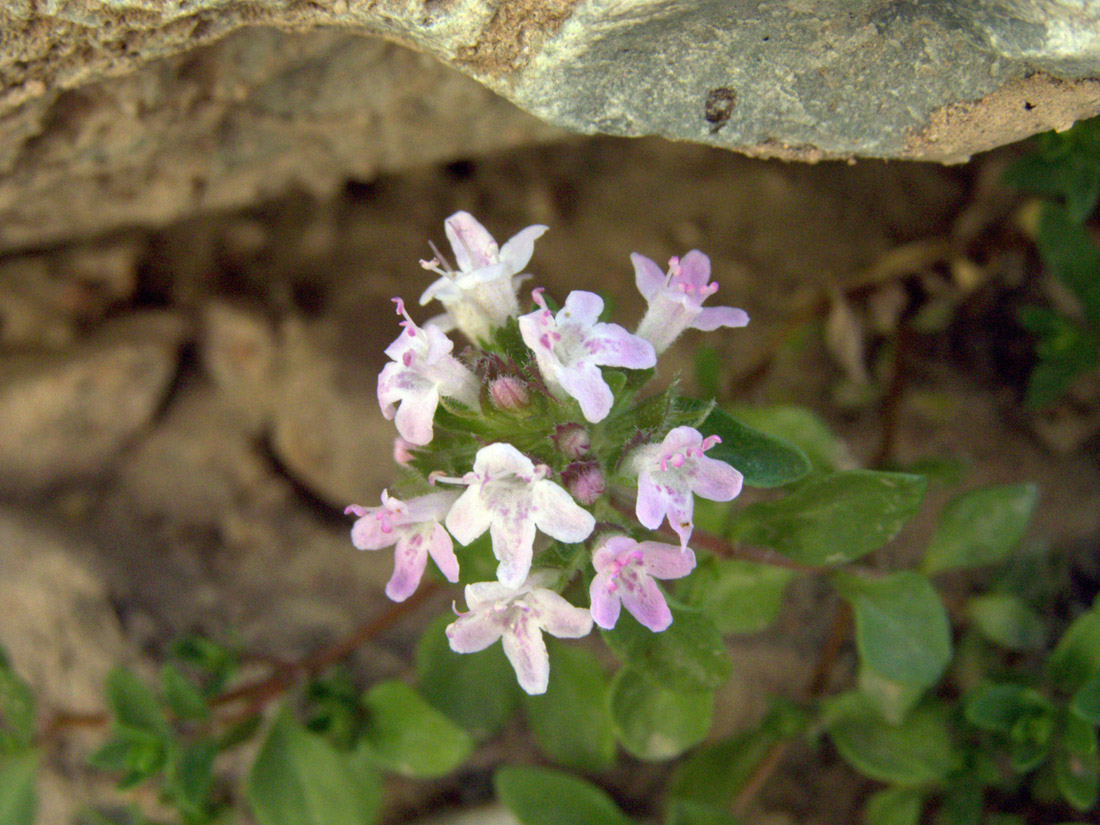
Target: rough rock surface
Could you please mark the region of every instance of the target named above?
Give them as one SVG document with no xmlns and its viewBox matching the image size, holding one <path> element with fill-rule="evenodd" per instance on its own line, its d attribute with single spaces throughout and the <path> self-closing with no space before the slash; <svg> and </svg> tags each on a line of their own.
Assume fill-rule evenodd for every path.
<svg viewBox="0 0 1100 825">
<path fill-rule="evenodd" d="M 952 3 L 917 3 L 910 0 L 758 2 L 754 0 L 596 0 L 581 4 L 573 0 L 384 0 L 372 3 L 199 0 L 189 3 L 1 0 L 0 13 L 0 249 L 37 245 L 130 223 L 160 223 L 205 210 L 252 202 L 294 187 L 326 193 L 348 178 L 560 135 L 429 56 L 449 63 L 542 119 L 574 131 L 690 140 L 758 155 L 810 160 L 862 156 L 961 161 L 971 154 L 1100 113 L 1100 1 L 966 0 Z M 368 34 L 409 45 L 427 54 L 416 54 Z"/>
<path fill-rule="evenodd" d="M 84 345 L 58 353 L 8 355 L 0 359 L 0 419 L 5 423 L 5 437 L 0 443 L 0 494 L 20 496 L 43 490 L 65 481 L 102 472 L 129 439 L 151 420 L 175 372 L 176 356 L 185 329 L 177 317 L 161 314 L 144 314 L 109 325 Z"/>
</svg>

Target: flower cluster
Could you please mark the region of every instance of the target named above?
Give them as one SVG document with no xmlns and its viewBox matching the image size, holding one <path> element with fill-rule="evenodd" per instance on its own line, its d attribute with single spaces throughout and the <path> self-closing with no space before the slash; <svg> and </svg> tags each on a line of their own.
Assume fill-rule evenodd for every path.
<svg viewBox="0 0 1100 825">
<path fill-rule="evenodd" d="M 721 439 L 699 432 L 696 408 L 675 415 L 676 404 L 666 403 L 663 417 L 641 419 L 639 393 L 653 373 L 658 357 L 684 330 L 744 326 L 749 319 L 741 309 L 701 306 L 714 291 L 708 257 L 695 250 L 671 260 L 667 275 L 642 255 L 632 255 L 637 284 L 649 307 L 635 332 L 602 320 L 604 301 L 593 292 L 573 291 L 554 309 L 539 287 L 530 292 L 534 310 L 522 315 L 518 290 L 543 226 L 527 227 L 500 247 L 474 217 L 461 211 L 444 222 L 458 269 L 438 254 L 421 265 L 441 276 L 421 295 L 420 304 L 439 299 L 446 312 L 419 327 L 395 298 L 402 332 L 385 351 L 390 360 L 378 377 L 378 398 L 383 415 L 397 426 L 394 459 L 419 475 L 402 499 L 383 491 L 380 507 L 350 506 L 353 545 L 367 551 L 395 545 L 394 572 L 385 592 L 398 602 L 415 592 L 430 556 L 447 581 L 459 582 L 459 555 L 476 552 L 477 541 L 488 532 L 497 579 L 465 586 L 466 608 L 446 630 L 451 648 L 460 654 L 480 651 L 499 639 L 523 689 L 534 695 L 546 691 L 550 667 L 543 632 L 566 639 L 586 636 L 594 625 L 613 629 L 623 607 L 653 633 L 667 629 L 674 619 L 657 581 L 685 577 L 696 565 L 690 546 L 694 496 L 727 502 L 739 494 L 743 476 L 729 464 L 707 454 Z M 679 544 L 650 540 L 666 519 Z M 460 331 L 471 344 L 457 356 L 447 332 Z M 573 604 L 584 595 L 577 578 L 588 578 L 588 607 Z M 637 488 L 634 507 L 622 505 L 623 489 Z M 453 540 L 469 549 L 456 555 Z"/>
</svg>

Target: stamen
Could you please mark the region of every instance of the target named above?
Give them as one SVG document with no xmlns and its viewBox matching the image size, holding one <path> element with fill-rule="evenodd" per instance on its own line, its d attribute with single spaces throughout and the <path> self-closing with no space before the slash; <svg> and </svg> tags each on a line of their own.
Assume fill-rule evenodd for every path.
<svg viewBox="0 0 1100 825">
<path fill-rule="evenodd" d="M 436 262 L 443 267 L 441 274 L 452 276 L 454 275 L 454 269 L 451 265 L 446 257 L 442 254 L 431 240 L 429 240 L 428 244 L 433 253 Z"/>
</svg>

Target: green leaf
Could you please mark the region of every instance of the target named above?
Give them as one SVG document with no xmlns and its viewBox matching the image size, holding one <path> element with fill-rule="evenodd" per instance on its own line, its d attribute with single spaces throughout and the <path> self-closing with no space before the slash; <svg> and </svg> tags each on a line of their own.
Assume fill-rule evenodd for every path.
<svg viewBox="0 0 1100 825">
<path fill-rule="evenodd" d="M 950 625 L 940 597 L 927 578 L 911 571 L 903 571 L 877 579 L 866 579 L 844 574 L 836 576 L 835 582 L 840 593 L 852 606 L 855 622 L 857 647 L 862 664 L 883 678 L 918 688 L 929 687 L 940 678 L 951 658 Z"/>
<path fill-rule="evenodd" d="M 521 693 L 512 668 L 499 645 L 475 654 L 456 654 L 450 648 L 443 628 L 453 620 L 450 616 L 441 616 L 430 624 L 421 636 L 416 653 L 419 692 L 430 704 L 479 739 L 488 737 L 499 731 L 512 716 L 520 700 Z"/>
<path fill-rule="evenodd" d="M 677 588 L 677 596 L 688 605 L 698 608 L 712 620 L 721 634 L 758 632 L 764 629 L 774 621 L 782 606 L 784 592 L 793 575 L 793 571 L 773 566 L 738 560 L 720 559 L 710 556 L 702 557 L 695 569 Z"/>
<path fill-rule="evenodd" d="M 738 820 L 725 810 L 713 806 L 682 799 L 671 799 L 666 812 L 665 825 L 738 825 Z"/>
<path fill-rule="evenodd" d="M 338 752 L 322 738 L 307 731 L 283 710 L 276 719 L 261 747 L 247 779 L 246 796 L 253 816 L 259 825 L 368 825 L 376 820 L 380 798 L 377 777 L 355 756 Z"/>
<path fill-rule="evenodd" d="M 1080 375 L 1094 369 L 1100 361 L 1100 352 L 1094 335 L 1076 321 L 1055 311 L 1038 307 L 1021 307 L 1017 313 L 1021 325 L 1036 334 L 1036 354 L 1039 360 L 1029 377 L 1025 402 L 1033 409 L 1040 409 L 1060 399 Z"/>
<path fill-rule="evenodd" d="M 797 447 L 807 456 L 815 472 L 832 472 L 852 463 L 852 458 L 846 445 L 840 441 L 821 417 L 807 408 L 788 405 L 778 405 L 755 407 L 737 405 L 724 407 L 733 418 L 768 435 L 780 439 Z"/>
<path fill-rule="evenodd" d="M 908 713 L 917 703 L 924 694 L 926 687 L 903 683 L 885 678 L 867 666 L 861 666 L 859 673 L 859 690 L 878 710 L 884 719 L 891 724 L 900 724 Z"/>
<path fill-rule="evenodd" d="M 720 635 L 711 620 L 701 613 L 670 605 L 673 618 L 672 626 L 660 633 L 654 633 L 624 613 L 612 631 L 603 631 L 603 636 L 608 645 L 625 664 L 647 675 L 655 681 L 678 686 L 685 690 L 706 690 L 716 688 L 728 678 L 731 667 L 730 658 Z"/>
<path fill-rule="evenodd" d="M 983 637 L 1007 648 L 1017 650 L 1029 650 L 1042 648 L 1046 642 L 1046 631 L 1042 617 L 1019 598 L 1009 594 L 989 594 L 971 599 L 967 607 L 967 613 L 976 628 Z"/>
<path fill-rule="evenodd" d="M 1062 741 L 1065 748 L 1069 753 L 1077 756 L 1088 757 L 1095 756 L 1100 750 L 1096 729 L 1093 724 L 1084 719 L 1072 710 L 1064 715 L 1063 720 Z"/>
<path fill-rule="evenodd" d="M 213 762 L 218 753 L 217 743 L 213 741 L 200 741 L 188 745 L 178 750 L 173 756 L 166 773 L 165 792 L 181 812 L 192 816 L 201 817 L 208 808 L 210 792 L 213 786 Z"/>
<path fill-rule="evenodd" d="M 717 435 L 722 441 L 707 452 L 707 457 L 726 462 L 743 474 L 745 484 L 751 487 L 771 488 L 786 485 L 805 477 L 812 468 L 809 460 L 800 449 L 789 443 L 747 426 L 722 410 L 714 408 L 698 428 L 704 436 Z"/>
<path fill-rule="evenodd" d="M 919 508 L 926 488 L 926 481 L 918 476 L 861 470 L 814 477 L 780 500 L 753 504 L 742 510 L 732 526 L 732 534 L 737 540 L 767 546 L 801 563 L 813 565 L 834 565 L 853 561 L 880 547 L 895 536 Z"/>
<path fill-rule="evenodd" d="M 1091 810 L 1097 801 L 1100 788 L 1100 768 L 1096 755 L 1086 756 L 1075 755 L 1063 751 L 1056 755 L 1053 762 L 1055 783 L 1063 798 L 1075 809 L 1082 812 Z"/>
<path fill-rule="evenodd" d="M 1051 676 L 1060 687 L 1068 692 L 1074 692 L 1091 679 L 1100 674 L 1100 598 L 1091 609 L 1074 620 L 1058 642 L 1047 663 Z"/>
<path fill-rule="evenodd" d="M 0 756 L 0 823 L 7 825 L 34 825 L 37 805 L 37 793 L 36 786 L 39 755 L 33 750 Z"/>
<path fill-rule="evenodd" d="M 755 729 L 739 733 L 720 741 L 703 745 L 685 759 L 676 769 L 668 786 L 668 796 L 672 799 L 685 800 L 720 809 L 728 807 L 760 764 L 767 758 L 773 747 L 785 740 L 790 740 L 800 735 L 807 725 L 807 716 L 803 711 L 787 703 L 777 703 Z"/>
<path fill-rule="evenodd" d="M 943 795 L 936 821 L 938 825 L 981 825 L 984 805 L 984 799 L 981 786 L 969 779 L 950 786 Z"/>
<path fill-rule="evenodd" d="M 1087 681 L 1076 691 L 1071 700 L 1070 709 L 1083 719 L 1094 725 L 1100 725 L 1100 675 L 1093 677 Z"/>
<path fill-rule="evenodd" d="M 718 398 L 720 391 L 720 380 L 722 364 L 721 359 L 716 348 L 709 345 L 704 345 L 696 349 L 694 359 L 694 377 L 702 396 L 709 398 Z"/>
<path fill-rule="evenodd" d="M 576 647 L 552 643 L 549 647 L 551 662 L 549 686 L 544 695 L 524 697 L 527 719 L 540 749 L 555 762 L 578 771 L 598 773 L 610 767 L 615 761 L 615 737 L 607 702 L 609 694 L 609 680 L 601 664 L 591 653 Z"/>
<path fill-rule="evenodd" d="M 161 671 L 162 690 L 165 701 L 177 718 L 184 720 L 203 720 L 209 718 L 209 709 L 200 690 L 184 677 L 179 670 L 170 664 L 165 664 Z"/>
<path fill-rule="evenodd" d="M 659 684 L 625 666 L 616 675 L 612 685 L 610 707 L 616 733 L 625 750 L 637 759 L 656 761 L 671 759 L 702 741 L 709 730 L 713 711 L 713 691 L 685 691 L 677 688 L 674 683 Z"/>
<path fill-rule="evenodd" d="M 868 799 L 864 809 L 864 825 L 918 825 L 925 798 L 922 793 L 910 788 L 888 788 L 872 794 Z"/>
<path fill-rule="evenodd" d="M 966 719 L 972 724 L 984 730 L 1009 734 L 1023 718 L 1039 716 L 1053 716 L 1054 708 L 1050 702 L 1034 689 L 1015 684 L 986 682 L 980 685 L 966 697 L 964 708 Z"/>
<path fill-rule="evenodd" d="M 227 647 L 197 634 L 192 634 L 176 640 L 169 646 L 169 653 L 174 657 L 205 674 L 202 691 L 205 697 L 211 697 L 221 692 L 236 670 L 236 654 Z"/>
<path fill-rule="evenodd" d="M 472 751 L 473 744 L 469 734 L 433 707 L 408 685 L 397 680 L 376 684 L 364 696 L 363 703 L 369 714 L 362 736 L 378 766 L 408 776 L 425 778 L 445 775 L 463 763 Z"/>
<path fill-rule="evenodd" d="M 918 708 L 900 725 L 890 725 L 882 719 L 878 712 L 860 693 L 848 693 L 837 697 L 829 705 L 826 717 L 827 730 L 842 757 L 859 772 L 872 779 L 905 787 L 920 787 L 941 781 L 956 767 L 958 760 L 954 752 L 945 714 L 938 706 Z"/>
<path fill-rule="evenodd" d="M 131 670 L 121 667 L 117 667 L 108 674 L 105 691 L 107 703 L 118 725 L 130 728 L 166 735 L 170 730 L 156 698 L 151 689 Z"/>
<path fill-rule="evenodd" d="M 1027 527 L 1038 496 L 1038 488 L 1030 484 L 992 486 L 970 491 L 955 498 L 944 508 L 924 558 L 923 570 L 930 574 L 951 569 L 986 565 L 999 562 L 1018 545 Z"/>
<path fill-rule="evenodd" d="M 20 745 L 29 746 L 35 738 L 36 705 L 33 693 L 28 683 L 15 672 L 5 651 L 0 646 L 0 732 L 8 732 Z"/>
<path fill-rule="evenodd" d="M 522 825 L 631 825 L 631 821 L 602 790 L 573 776 L 554 770 L 525 767 L 503 767 L 494 774 L 494 786 L 498 799 L 515 815 Z"/>
<path fill-rule="evenodd" d="M 1083 227 L 1073 221 L 1066 209 L 1052 204 L 1047 204 L 1041 214 L 1037 239 L 1037 244 L 1044 267 L 1071 289 L 1079 301 L 1087 324 L 1094 329 L 1100 329 L 1100 252 Z"/>
</svg>

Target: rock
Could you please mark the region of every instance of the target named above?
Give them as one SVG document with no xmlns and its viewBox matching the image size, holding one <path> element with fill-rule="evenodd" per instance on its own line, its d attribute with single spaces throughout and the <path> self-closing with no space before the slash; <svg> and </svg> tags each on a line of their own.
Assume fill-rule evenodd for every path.
<svg viewBox="0 0 1100 825">
<path fill-rule="evenodd" d="M 259 313 L 225 302 L 212 302 L 203 310 L 200 337 L 200 355 L 204 368 L 228 403 L 238 412 L 254 431 L 259 432 L 271 418 L 276 386 L 276 362 L 278 345 L 272 325 Z"/>
<path fill-rule="evenodd" d="M 177 351 L 184 335 L 184 325 L 172 315 L 153 313 L 135 316 L 107 325 L 87 343 L 56 353 L 10 355 L 0 359 L 0 419 L 3 423 L 4 437 L 0 442 L 0 495 L 24 495 L 36 493 L 62 482 L 102 472 L 127 442 L 152 418 L 175 372 Z"/>
</svg>

